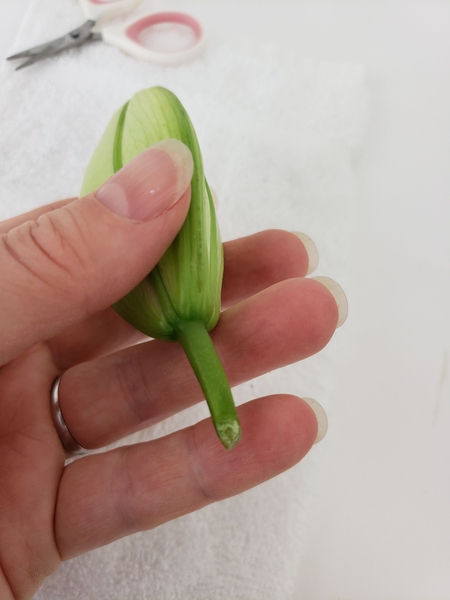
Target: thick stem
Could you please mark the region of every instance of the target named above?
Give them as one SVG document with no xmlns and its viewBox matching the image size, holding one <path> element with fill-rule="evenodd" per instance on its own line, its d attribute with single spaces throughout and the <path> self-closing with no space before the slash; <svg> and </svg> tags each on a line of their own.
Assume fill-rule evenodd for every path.
<svg viewBox="0 0 450 600">
<path fill-rule="evenodd" d="M 241 435 L 241 430 L 227 377 L 212 341 L 204 323 L 197 321 L 180 321 L 176 328 L 177 338 L 181 343 L 204 393 L 212 418 L 215 429 L 222 443 L 226 449 L 231 449 L 238 441 Z"/>
</svg>

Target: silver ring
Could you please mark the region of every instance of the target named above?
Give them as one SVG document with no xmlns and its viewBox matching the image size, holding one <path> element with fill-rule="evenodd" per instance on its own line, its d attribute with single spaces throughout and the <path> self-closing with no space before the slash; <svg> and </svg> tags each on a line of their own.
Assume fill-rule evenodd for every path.
<svg viewBox="0 0 450 600">
<path fill-rule="evenodd" d="M 51 390 L 50 401 L 51 413 L 54 425 L 64 449 L 74 455 L 79 455 L 84 454 L 88 451 L 80 445 L 71 434 L 64 420 L 59 403 L 59 388 L 61 377 L 58 375 L 53 384 Z"/>
</svg>

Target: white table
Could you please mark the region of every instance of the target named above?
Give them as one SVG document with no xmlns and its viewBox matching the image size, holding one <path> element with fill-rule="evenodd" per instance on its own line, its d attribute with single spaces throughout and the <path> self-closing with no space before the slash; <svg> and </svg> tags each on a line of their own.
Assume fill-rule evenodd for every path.
<svg viewBox="0 0 450 600">
<path fill-rule="evenodd" d="M 296 0 L 238 0 L 193 0 L 186 10 L 199 9 L 208 19 L 210 29 L 227 29 L 231 37 L 246 33 L 257 41 L 272 39 L 314 58 L 366 64 L 371 96 L 371 117 L 364 152 L 356 167 L 360 189 L 359 230 L 354 241 L 351 279 L 345 283 L 352 309 L 345 328 L 347 341 L 342 360 L 342 377 L 335 402 L 337 407 L 329 433 L 329 454 L 321 482 L 320 499 L 315 511 L 308 554 L 306 578 L 299 583 L 299 600 L 449 600 L 450 592 L 450 198 L 450 1 Z M 29 0 L 2 0 L 0 7 L 0 57 L 6 56 Z"/>
</svg>

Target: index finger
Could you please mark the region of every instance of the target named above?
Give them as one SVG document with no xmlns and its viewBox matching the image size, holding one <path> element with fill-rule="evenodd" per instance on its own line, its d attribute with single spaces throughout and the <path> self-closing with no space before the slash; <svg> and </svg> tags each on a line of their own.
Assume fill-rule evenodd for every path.
<svg viewBox="0 0 450 600">
<path fill-rule="evenodd" d="M 42 215 L 67 205 L 78 198 L 68 198 L 70 199 L 59 200 L 32 210 L 28 212 L 11 218 L 4 221 L 0 222 L 0 234 L 4 234 L 7 233 L 16 227 L 26 222 L 31 220 L 33 221 L 38 219 Z"/>
<path fill-rule="evenodd" d="M 222 308 L 227 308 L 279 282 L 298 277 L 304 277 L 317 263 L 312 262 L 304 242 L 305 234 L 294 234 L 279 230 L 268 230 L 224 243 L 224 276 L 222 290 Z M 75 325 L 50 342 L 59 367 L 63 371 L 75 365 L 116 351 L 133 344 L 140 339 L 145 339 L 144 335 L 137 332 L 111 309 L 107 309 Z"/>
</svg>

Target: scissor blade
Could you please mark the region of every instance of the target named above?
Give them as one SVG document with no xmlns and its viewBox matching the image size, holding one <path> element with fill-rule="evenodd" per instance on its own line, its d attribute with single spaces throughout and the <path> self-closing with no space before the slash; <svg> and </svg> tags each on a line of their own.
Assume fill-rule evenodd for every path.
<svg viewBox="0 0 450 600">
<path fill-rule="evenodd" d="M 10 56 L 8 56 L 6 60 L 14 60 L 24 58 L 32 57 L 38 55 L 42 53 L 46 53 L 46 50 L 52 47 L 55 42 L 60 40 L 53 40 L 52 42 L 48 42 L 31 48 L 20 52 Z"/>
<path fill-rule="evenodd" d="M 16 71 L 20 70 L 24 68 L 42 60 L 50 56 L 50 54 L 41 54 L 36 56 L 32 56 L 29 58 L 23 63 L 16 67 Z"/>
<path fill-rule="evenodd" d="M 54 55 L 66 49 L 79 46 L 90 40 L 99 39 L 96 34 L 91 31 L 96 22 L 89 20 L 80 27 L 59 38 L 51 41 L 31 48 L 8 57 L 7 60 L 14 60 L 24 58 L 29 58 L 26 62 L 16 68 L 17 71 L 38 61 Z"/>
</svg>

